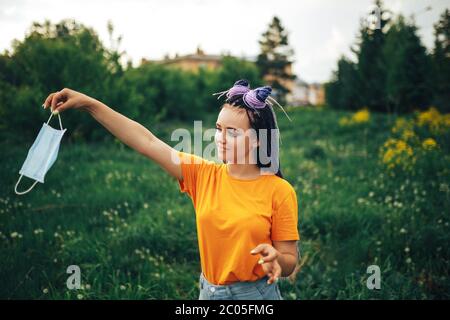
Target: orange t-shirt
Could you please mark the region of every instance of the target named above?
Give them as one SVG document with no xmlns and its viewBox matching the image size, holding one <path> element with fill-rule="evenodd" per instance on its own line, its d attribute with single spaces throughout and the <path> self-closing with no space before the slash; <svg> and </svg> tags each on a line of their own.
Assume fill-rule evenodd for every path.
<svg viewBox="0 0 450 320">
<path fill-rule="evenodd" d="M 238 281 L 256 281 L 265 275 L 261 265 L 257 263 L 261 255 L 251 255 L 250 251 L 255 248 L 258 244 L 267 243 L 272 245 L 272 241 L 299 240 L 299 235 L 297 227 L 298 219 L 298 209 L 296 192 L 289 182 L 275 175 L 262 175 L 252 180 L 243 180 L 232 177 L 228 172 L 226 164 L 219 164 L 193 154 L 177 151 L 181 163 L 183 180 L 178 180 L 180 191 L 188 194 L 191 198 L 195 209 L 197 230 L 202 272 L 209 282 L 217 285 L 228 284 Z"/>
</svg>

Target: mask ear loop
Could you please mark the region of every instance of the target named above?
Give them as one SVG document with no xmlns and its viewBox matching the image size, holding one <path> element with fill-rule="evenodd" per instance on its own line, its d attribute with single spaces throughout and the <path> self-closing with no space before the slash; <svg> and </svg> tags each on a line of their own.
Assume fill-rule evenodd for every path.
<svg viewBox="0 0 450 320">
<path fill-rule="evenodd" d="M 27 193 L 32 190 L 38 181 L 37 180 L 32 184 L 30 188 L 24 191 L 17 191 L 17 188 L 23 176 L 23 174 L 21 174 L 15 186 L 15 193 L 19 195 L 22 195 Z M 59 122 L 61 130 L 64 130 L 62 126 L 62 122 L 59 113 L 58 114 Z M 53 115 L 53 112 L 52 112 L 46 123 L 47 124 L 49 123 Z"/>
<path fill-rule="evenodd" d="M 57 115 L 59 119 L 59 122 L 61 130 L 64 130 L 62 126 L 62 123 L 61 118 L 59 112 Z M 47 121 L 46 124 L 49 124 L 51 117 L 52 119 L 53 113 L 52 111 L 50 115 L 50 116 Z"/>
<path fill-rule="evenodd" d="M 24 191 L 17 191 L 18 184 L 19 184 L 23 176 L 23 174 L 21 174 L 15 186 L 15 192 L 16 194 L 21 195 L 25 194 L 32 190 L 38 181 L 36 180 L 29 189 L 28 189 Z"/>
</svg>

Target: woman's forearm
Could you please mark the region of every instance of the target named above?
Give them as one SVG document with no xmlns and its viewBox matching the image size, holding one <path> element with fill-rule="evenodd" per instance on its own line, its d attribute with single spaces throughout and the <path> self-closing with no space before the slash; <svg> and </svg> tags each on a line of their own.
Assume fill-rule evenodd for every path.
<svg viewBox="0 0 450 320">
<path fill-rule="evenodd" d="M 143 153 L 146 148 L 148 148 L 150 143 L 156 138 L 149 130 L 137 122 L 117 112 L 98 100 L 91 98 L 85 108 L 95 120 L 96 120 L 102 125 L 112 134 L 125 144 L 140 153 Z"/>
<path fill-rule="evenodd" d="M 279 263 L 282 270 L 281 277 L 288 277 L 294 270 L 296 266 L 297 262 L 297 257 L 289 253 L 280 253 L 280 254 L 278 258 L 278 263 Z"/>
</svg>

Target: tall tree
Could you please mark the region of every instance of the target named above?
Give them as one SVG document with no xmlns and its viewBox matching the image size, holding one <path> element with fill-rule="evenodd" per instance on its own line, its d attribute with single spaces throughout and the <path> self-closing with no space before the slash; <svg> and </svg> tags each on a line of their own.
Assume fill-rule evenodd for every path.
<svg viewBox="0 0 450 320">
<path fill-rule="evenodd" d="M 407 22 L 403 16 L 399 16 L 388 32 L 384 51 L 384 55 L 386 63 L 386 92 L 389 106 L 396 112 L 409 112 L 418 109 L 424 109 L 431 102 L 432 94 L 429 81 L 431 68 L 430 61 L 425 48 L 421 43 L 414 21 Z"/>
<path fill-rule="evenodd" d="M 360 107 L 358 100 L 358 93 L 355 84 L 357 80 L 356 64 L 345 57 L 341 57 L 338 62 L 338 69 L 333 73 L 333 77 L 331 81 L 325 85 L 325 95 L 327 104 L 337 109 L 355 110 Z"/>
<path fill-rule="evenodd" d="M 391 19 L 391 12 L 385 9 L 381 0 L 377 0 L 375 3 L 374 11 L 370 13 L 368 17 L 362 20 L 359 35 L 359 40 L 356 47 L 353 51 L 356 55 L 357 59 L 357 80 L 354 85 L 356 86 L 359 93 L 358 100 L 359 104 L 366 106 L 371 110 L 382 111 L 386 111 L 385 88 L 386 71 L 384 57 L 382 53 L 386 35 Z M 376 23 L 368 23 L 369 17 L 372 22 Z"/>
<path fill-rule="evenodd" d="M 95 31 L 73 20 L 64 20 L 54 25 L 48 21 L 41 23 L 34 22 L 25 37 L 24 41 L 14 40 L 12 51 L 0 56 L 0 115 L 4 116 L 0 120 L 0 128 L 22 128 L 22 136 L 30 138 L 34 133 L 35 124 L 41 121 L 44 110 L 38 107 L 49 93 L 67 87 L 75 89 L 96 97 L 109 104 L 120 106 L 127 101 L 127 89 L 120 86 L 111 67 L 118 64 L 119 55 L 110 54 L 108 49 L 104 47 Z M 65 119 L 65 124 L 75 133 L 69 137 L 75 139 L 82 136 L 89 138 L 93 138 L 101 131 L 97 129 L 96 124 L 86 120 L 86 114 L 76 113 Z"/>
<path fill-rule="evenodd" d="M 434 49 L 432 57 L 433 67 L 433 88 L 434 98 L 433 103 L 444 112 L 450 112 L 450 10 L 447 8 L 441 16 L 439 21 L 434 26 L 434 34 L 435 38 L 434 45 Z"/>
<path fill-rule="evenodd" d="M 291 68 L 293 61 L 294 50 L 289 46 L 288 39 L 288 34 L 282 25 L 280 19 L 275 16 L 269 26 L 267 31 L 262 34 L 262 38 L 259 42 L 261 51 L 257 58 L 257 65 L 261 74 L 274 90 L 274 94 L 276 95 L 280 102 L 284 103 L 286 95 L 289 91 L 284 82 L 297 78 L 291 72 Z"/>
</svg>

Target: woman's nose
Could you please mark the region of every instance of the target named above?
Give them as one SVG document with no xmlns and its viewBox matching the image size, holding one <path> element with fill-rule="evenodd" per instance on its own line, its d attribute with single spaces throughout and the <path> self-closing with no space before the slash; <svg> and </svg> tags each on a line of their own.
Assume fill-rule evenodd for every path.
<svg viewBox="0 0 450 320">
<path fill-rule="evenodd" d="M 226 142 L 224 138 L 219 138 L 217 141 L 217 145 L 220 147 L 224 147 L 226 146 Z"/>
<path fill-rule="evenodd" d="M 222 145 L 226 145 L 226 134 L 225 134 L 222 132 L 218 134 L 216 134 L 216 139 L 217 143 L 218 143 Z"/>
</svg>

